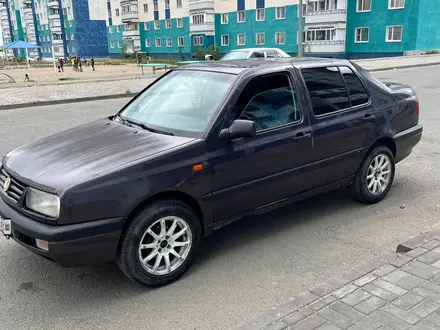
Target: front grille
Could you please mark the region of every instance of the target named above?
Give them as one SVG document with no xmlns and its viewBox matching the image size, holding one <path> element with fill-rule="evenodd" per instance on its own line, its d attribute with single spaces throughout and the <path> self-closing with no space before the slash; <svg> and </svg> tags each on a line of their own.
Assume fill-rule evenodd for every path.
<svg viewBox="0 0 440 330">
<path fill-rule="evenodd" d="M 0 188 L 1 192 L 11 199 L 13 202 L 17 203 L 20 199 L 25 189 L 25 186 L 12 177 L 6 172 L 4 168 L 0 168 Z M 10 183 L 8 189 L 7 188 L 5 192 L 5 182 L 8 178 L 10 179 Z"/>
</svg>

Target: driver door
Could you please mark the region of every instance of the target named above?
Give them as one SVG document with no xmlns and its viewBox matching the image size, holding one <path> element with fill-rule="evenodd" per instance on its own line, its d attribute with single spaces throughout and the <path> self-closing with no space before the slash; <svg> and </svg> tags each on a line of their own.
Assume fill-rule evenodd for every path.
<svg viewBox="0 0 440 330">
<path fill-rule="evenodd" d="M 215 147 L 208 151 L 209 162 L 213 173 L 211 177 L 212 191 L 211 197 L 215 206 L 215 221 L 229 218 L 250 210 L 278 202 L 307 188 L 307 169 L 303 167 L 311 162 L 311 151 L 312 145 L 311 130 L 307 116 L 304 116 L 295 91 L 290 72 L 284 71 L 256 77 L 249 81 L 225 120 L 223 128 L 230 126 L 235 119 L 244 119 L 254 121 L 257 127 L 257 135 L 250 138 L 240 138 L 230 141 L 216 141 Z"/>
</svg>

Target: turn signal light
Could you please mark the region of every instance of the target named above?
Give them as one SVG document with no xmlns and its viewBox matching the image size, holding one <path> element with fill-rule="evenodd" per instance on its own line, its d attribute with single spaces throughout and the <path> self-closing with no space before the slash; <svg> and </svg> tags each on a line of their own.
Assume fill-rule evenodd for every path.
<svg viewBox="0 0 440 330">
<path fill-rule="evenodd" d="M 418 117 L 420 112 L 420 107 L 419 100 L 418 98 L 416 101 L 416 113 Z"/>
<path fill-rule="evenodd" d="M 45 251 L 48 251 L 49 249 L 49 242 L 47 241 L 42 240 L 38 239 L 35 239 L 36 243 L 36 246 L 41 249 Z"/>
</svg>

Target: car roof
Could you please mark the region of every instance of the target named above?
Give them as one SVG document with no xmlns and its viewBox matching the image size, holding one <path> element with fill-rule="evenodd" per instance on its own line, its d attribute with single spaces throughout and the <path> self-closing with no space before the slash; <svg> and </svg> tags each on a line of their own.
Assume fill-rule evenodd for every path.
<svg viewBox="0 0 440 330">
<path fill-rule="evenodd" d="M 344 65 L 351 63 L 347 60 L 341 59 L 315 58 L 307 57 L 305 58 L 287 58 L 265 59 L 253 59 L 235 60 L 213 61 L 209 61 L 186 65 L 179 68 L 176 70 L 197 70 L 232 74 L 237 75 L 242 73 L 245 71 L 264 71 L 271 68 L 287 68 L 292 66 L 300 68 L 315 66 Z"/>
<path fill-rule="evenodd" d="M 230 52 L 235 52 L 244 51 L 248 52 L 250 51 L 254 51 L 271 50 L 279 50 L 279 48 L 273 48 L 263 47 L 260 47 L 256 48 L 244 48 L 231 50 Z"/>
</svg>

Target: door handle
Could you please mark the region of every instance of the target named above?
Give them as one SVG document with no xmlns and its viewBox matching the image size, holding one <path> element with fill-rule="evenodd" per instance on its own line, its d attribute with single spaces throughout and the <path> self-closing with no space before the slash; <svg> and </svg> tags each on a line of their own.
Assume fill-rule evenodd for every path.
<svg viewBox="0 0 440 330">
<path fill-rule="evenodd" d="M 371 121 L 375 119 L 376 117 L 376 115 L 372 114 L 365 114 L 363 118 L 363 121 Z"/>
<path fill-rule="evenodd" d="M 298 132 L 293 139 L 296 140 L 302 140 L 311 138 L 311 133 L 299 132 Z"/>
</svg>

